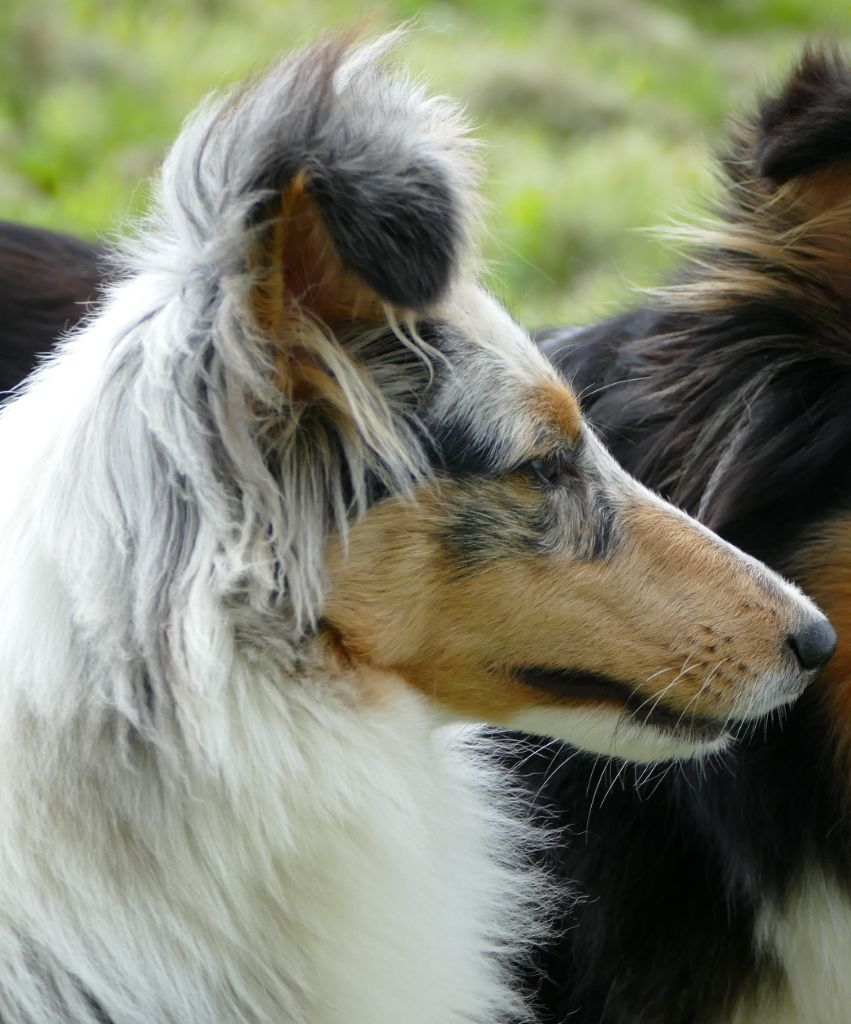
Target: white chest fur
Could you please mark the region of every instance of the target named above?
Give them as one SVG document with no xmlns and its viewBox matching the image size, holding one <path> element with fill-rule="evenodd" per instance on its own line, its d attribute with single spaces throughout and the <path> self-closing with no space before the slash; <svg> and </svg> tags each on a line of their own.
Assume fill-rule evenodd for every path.
<svg viewBox="0 0 851 1024">
<path fill-rule="evenodd" d="M 93 779 L 70 792 L 47 780 L 41 794 L 31 778 L 24 804 L 0 793 L 0 803 L 18 841 L 0 843 L 0 979 L 20 978 L 0 993 L 0 1017 L 17 1021 L 46 1021 L 40 976 L 46 973 L 68 1008 L 62 1019 L 88 1024 L 98 1018 L 81 991 L 91 993 L 110 1019 L 122 1024 L 286 1021 L 309 1024 L 485 1024 L 524 1017 L 523 1008 L 501 958 L 528 943 L 539 929 L 545 886 L 524 864 L 523 849 L 535 835 L 505 797 L 505 777 L 489 763 L 477 738 L 434 727 L 427 709 L 415 695 L 401 692 L 382 707 L 356 709 L 334 699 L 321 681 L 264 688 L 256 678 L 234 690 L 252 696 L 227 718 L 244 726 L 229 733 L 226 785 L 198 782 L 189 801 L 154 800 L 155 779 L 131 776 L 139 786 L 106 814 L 103 802 L 120 794 L 113 775 L 108 787 Z M 54 851 L 50 860 L 29 848 L 35 837 L 48 833 Z M 5 760 L 21 754 L 20 742 L 0 750 L 4 778 L 17 778 Z M 28 972 L 27 948 L 40 949 L 39 975 Z M 14 1007 L 26 1000 L 38 1010 L 21 1015 Z M 28 948 L 18 941 L 26 928 Z"/>
<path fill-rule="evenodd" d="M 841 888 L 823 875 L 811 872 L 794 896 L 784 908 L 771 907 L 763 911 L 757 926 L 758 941 L 765 952 L 777 959 L 784 973 L 785 983 L 778 993 L 761 995 L 756 1004 L 740 1005 L 729 1024 L 847 1024 L 851 1019 L 851 900 Z"/>
</svg>

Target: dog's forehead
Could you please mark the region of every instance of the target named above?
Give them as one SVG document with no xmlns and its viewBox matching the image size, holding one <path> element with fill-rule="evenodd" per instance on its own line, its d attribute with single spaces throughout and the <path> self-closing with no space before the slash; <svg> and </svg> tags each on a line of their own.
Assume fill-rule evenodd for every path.
<svg viewBox="0 0 851 1024">
<path fill-rule="evenodd" d="M 442 348 L 448 357 L 452 371 L 445 375 L 430 414 L 438 429 L 450 427 L 455 434 L 465 434 L 476 448 L 488 450 L 495 468 L 527 457 L 534 448 L 563 440 L 570 442 L 579 438 L 583 424 L 576 396 L 549 362 L 541 354 L 524 329 L 483 289 L 476 287 L 457 292 L 440 313 L 449 330 Z"/>
</svg>

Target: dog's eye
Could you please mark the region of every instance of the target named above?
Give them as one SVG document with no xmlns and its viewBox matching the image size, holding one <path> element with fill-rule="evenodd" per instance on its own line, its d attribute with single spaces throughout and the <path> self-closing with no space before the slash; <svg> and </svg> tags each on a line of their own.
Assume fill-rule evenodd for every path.
<svg viewBox="0 0 851 1024">
<path fill-rule="evenodd" d="M 576 468 L 568 454 L 560 452 L 529 461 L 528 466 L 536 480 L 550 488 L 555 488 L 569 485 L 577 480 L 578 474 Z"/>
</svg>

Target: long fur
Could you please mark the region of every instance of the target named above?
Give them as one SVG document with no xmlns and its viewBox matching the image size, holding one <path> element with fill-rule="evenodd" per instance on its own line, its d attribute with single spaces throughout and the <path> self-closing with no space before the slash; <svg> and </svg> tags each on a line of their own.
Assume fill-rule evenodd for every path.
<svg viewBox="0 0 851 1024">
<path fill-rule="evenodd" d="M 309 1021 L 397 1021 L 484 1022 L 526 1017 L 522 999 L 509 983 L 508 963 L 542 928 L 543 877 L 522 867 L 532 833 L 512 807 L 512 796 L 474 740 L 434 733 L 432 716 L 412 693 L 391 695 L 388 706 L 365 710 L 326 678 L 326 664 L 304 639 L 313 631 L 326 583 L 322 546 L 332 525 L 345 530 L 349 500 L 362 503 L 368 477 L 403 494 L 424 470 L 421 442 L 411 426 L 410 396 L 378 388 L 364 366 L 307 323 L 301 343 L 321 347 L 340 389 L 339 413 L 311 432 L 287 413 L 288 394 L 272 387 L 274 351 L 246 312 L 257 275 L 247 260 L 283 158 L 318 160 L 325 142 L 357 182 L 364 136 L 372 133 L 385 155 L 389 190 L 393 159 L 414 159 L 419 144 L 444 177 L 467 173 L 466 146 L 453 111 L 384 76 L 369 52 L 346 64 L 343 101 L 334 102 L 341 48 L 331 43 L 272 72 L 259 89 L 210 102 L 188 125 L 164 166 L 157 212 L 123 259 L 101 315 L 62 349 L 2 414 L 3 480 L 0 514 L 2 697 L 0 701 L 0 817 L 0 1017 L 6 1024 Z M 432 293 L 446 284 L 436 262 L 434 281 L 415 285 Z M 457 252 L 467 214 L 457 209 Z"/>
<path fill-rule="evenodd" d="M 647 306 L 586 330 L 541 332 L 541 344 L 583 392 L 585 410 L 622 462 L 640 477 L 733 541 L 818 593 L 840 632 L 840 651 L 847 650 L 849 621 L 848 571 L 851 432 L 851 338 L 848 327 L 851 158 L 846 128 L 851 110 L 851 71 L 846 60 L 828 51 L 808 51 L 782 88 L 735 126 L 721 163 L 723 198 L 718 218 L 692 232 L 693 257 L 672 287 L 651 296 Z M 543 957 L 545 1020 L 574 1024 L 846 1024 L 851 1003 L 847 966 L 851 951 L 851 786 L 848 763 L 848 659 L 842 654 L 823 680 L 803 697 L 785 722 L 767 725 L 712 762 L 649 772 L 563 748 L 523 760 L 521 769 L 542 801 L 578 831 L 552 862 L 588 898 L 577 905 L 561 938 Z"/>
</svg>

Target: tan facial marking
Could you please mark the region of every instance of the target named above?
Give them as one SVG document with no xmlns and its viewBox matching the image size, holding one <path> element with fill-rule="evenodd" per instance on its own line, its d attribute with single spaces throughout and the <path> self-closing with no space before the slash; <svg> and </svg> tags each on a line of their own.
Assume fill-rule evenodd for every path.
<svg viewBox="0 0 851 1024">
<path fill-rule="evenodd" d="M 469 718 L 506 722 L 527 709 L 619 704 L 614 698 L 563 694 L 516 680 L 512 671 L 529 668 L 590 672 L 616 680 L 650 703 L 660 697 L 669 708 L 721 717 L 777 664 L 787 628 L 771 616 L 773 599 L 744 562 L 691 523 L 653 502 L 636 500 L 623 517 L 624 540 L 610 559 L 578 559 L 568 548 L 543 554 L 523 545 L 508 554 L 496 543 L 497 558 L 481 560 L 468 572 L 445 540 L 453 504 L 469 499 L 469 492 L 450 481 L 421 488 L 417 504 L 390 501 L 378 506 L 352 528 L 346 552 L 339 541 L 332 541 L 328 554 L 332 585 L 325 611 L 353 662 L 396 674 L 430 698 Z M 497 501 L 500 487 L 513 496 L 522 516 L 529 491 L 516 483 L 491 481 L 479 491 L 479 502 Z"/>
<path fill-rule="evenodd" d="M 578 438 L 582 429 L 582 420 L 580 410 L 575 395 L 567 386 L 558 382 L 547 380 L 538 385 L 533 394 L 533 414 L 545 422 L 555 424 L 560 432 L 571 441 Z"/>
</svg>

